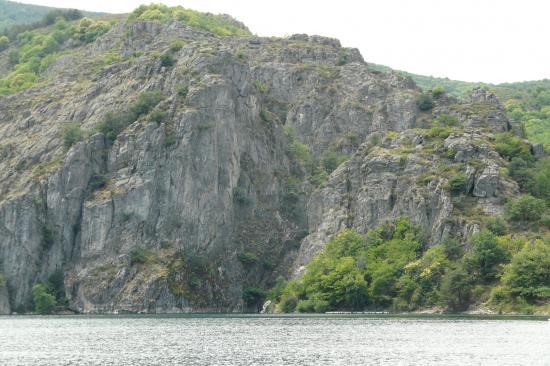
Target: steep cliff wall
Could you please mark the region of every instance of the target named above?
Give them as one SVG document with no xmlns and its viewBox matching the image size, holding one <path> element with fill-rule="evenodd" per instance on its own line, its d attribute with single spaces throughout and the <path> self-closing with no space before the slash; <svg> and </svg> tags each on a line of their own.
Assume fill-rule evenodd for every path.
<svg viewBox="0 0 550 366">
<path fill-rule="evenodd" d="M 444 178 L 431 170 L 435 164 L 455 163 L 465 165 L 473 198 L 485 211 L 500 212 L 504 195 L 516 192 L 513 184 L 499 175 L 500 157 L 490 148 L 490 137 L 476 130 L 507 131 L 510 127 L 496 99 L 482 90 L 477 90 L 470 102 L 460 104 L 442 95 L 430 111 L 421 111 L 416 104 L 421 92 L 410 79 L 370 70 L 356 49 L 342 48 L 337 40 L 300 34 L 286 39 L 252 37 L 221 37 L 180 22 L 122 21 L 92 43 L 72 49 L 51 64 L 40 84 L 13 95 L 0 96 L 0 267 L 6 276 L 12 308 L 29 307 L 31 286 L 62 270 L 70 308 L 82 312 L 148 311 L 239 311 L 245 306 L 242 297 L 247 288 L 270 287 L 277 276 L 299 270 L 340 228 L 351 227 L 363 232 L 382 221 L 404 215 L 412 217 L 435 243 L 450 230 L 469 232 L 476 229 L 453 213 L 454 206 Z M 160 92 L 160 101 L 149 114 L 142 114 L 113 140 L 99 128 L 111 112 L 124 111 L 145 92 Z M 318 157 L 327 152 L 353 157 L 317 187 L 309 181 L 310 171 L 293 150 L 297 141 Z M 426 137 L 410 129 L 427 127 L 441 114 L 456 117 L 463 129 L 425 150 Z M 63 146 L 63 130 L 69 121 L 77 123 L 87 136 L 69 148 Z M 455 156 L 442 157 L 438 149 L 457 152 Z M 467 163 L 473 159 L 482 161 L 483 166 Z M 0 54 L 0 60 L 7 59 L 7 51 Z M 430 180 L 417 178 L 430 173 Z"/>
</svg>

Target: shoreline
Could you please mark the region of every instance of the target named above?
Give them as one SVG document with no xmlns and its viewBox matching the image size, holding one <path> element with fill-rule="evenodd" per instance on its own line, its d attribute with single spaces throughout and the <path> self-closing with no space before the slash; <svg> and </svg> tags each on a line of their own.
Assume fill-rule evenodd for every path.
<svg viewBox="0 0 550 366">
<path fill-rule="evenodd" d="M 19 314 L 1 315 L 0 319 L 5 318 L 14 318 L 18 317 L 25 318 L 85 318 L 189 318 L 270 318 L 276 319 L 295 318 L 316 318 L 339 319 L 354 318 L 377 319 L 398 319 L 453 320 L 519 320 L 542 321 L 550 321 L 550 315 L 508 314 L 483 314 L 461 313 L 429 313 L 409 312 L 399 313 L 377 312 L 332 312 L 328 313 L 274 313 L 270 314 L 248 313 L 133 313 L 116 314 L 112 313 L 78 314 L 52 314 L 48 315 L 28 314 Z"/>
</svg>

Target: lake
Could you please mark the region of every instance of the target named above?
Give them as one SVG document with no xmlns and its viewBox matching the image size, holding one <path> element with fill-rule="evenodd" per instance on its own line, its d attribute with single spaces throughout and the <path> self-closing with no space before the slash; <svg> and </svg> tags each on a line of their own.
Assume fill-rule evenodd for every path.
<svg viewBox="0 0 550 366">
<path fill-rule="evenodd" d="M 437 317 L 413 318 L 376 316 L 235 316 L 188 315 L 141 316 L 54 316 L 46 317 L 22 316 L 0 317 L 0 365 L 13 365 L 272 365 L 540 365 L 550 365 L 550 322 L 530 320 L 494 320 L 463 318 L 441 318 Z"/>
</svg>

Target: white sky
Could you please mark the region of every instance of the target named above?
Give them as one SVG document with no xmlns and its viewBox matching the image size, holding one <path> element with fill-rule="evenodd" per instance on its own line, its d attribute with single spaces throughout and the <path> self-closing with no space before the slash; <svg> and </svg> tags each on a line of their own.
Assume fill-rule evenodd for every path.
<svg viewBox="0 0 550 366">
<path fill-rule="evenodd" d="M 466 81 L 507 82 L 550 78 L 550 0 L 544 0 L 308 0 L 155 0 L 170 5 L 179 5 L 197 10 L 230 14 L 245 23 L 253 33 L 263 36 L 282 36 L 298 33 L 317 34 L 339 38 L 344 46 L 359 48 L 366 61 L 382 64 L 398 69 L 420 74 L 437 76 Z M 129 12 L 146 0 L 98 0 L 90 1 L 68 0 L 18 0 L 26 3 L 109 12 Z"/>
</svg>

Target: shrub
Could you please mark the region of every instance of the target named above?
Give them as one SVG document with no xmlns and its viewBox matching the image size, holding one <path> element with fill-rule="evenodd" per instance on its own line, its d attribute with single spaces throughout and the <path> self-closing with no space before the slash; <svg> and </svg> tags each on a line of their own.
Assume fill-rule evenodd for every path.
<svg viewBox="0 0 550 366">
<path fill-rule="evenodd" d="M 453 195 L 456 195 L 466 193 L 466 190 L 468 182 L 468 178 L 463 173 L 459 173 L 449 178 L 449 184 L 450 190 Z"/>
<path fill-rule="evenodd" d="M 298 299 L 294 296 L 288 296 L 282 298 L 279 304 L 279 308 L 281 312 L 286 313 L 291 313 L 295 311 L 298 303 Z"/>
<path fill-rule="evenodd" d="M 251 266 L 258 262 L 259 259 L 256 254 L 255 254 L 251 252 L 245 251 L 238 254 L 237 259 L 245 266 Z"/>
<path fill-rule="evenodd" d="M 136 248 L 130 252 L 130 265 L 141 264 L 148 264 L 153 262 L 155 258 L 154 259 L 154 254 L 150 249 L 144 248 Z"/>
<path fill-rule="evenodd" d="M 54 310 L 57 304 L 55 296 L 49 293 L 47 287 L 42 284 L 36 284 L 32 289 L 32 297 L 34 306 L 34 310 L 36 313 L 44 315 L 51 314 Z"/>
<path fill-rule="evenodd" d="M 259 92 L 264 94 L 268 92 L 269 90 L 268 86 L 262 82 L 258 80 L 256 80 L 254 84 L 256 88 Z"/>
<path fill-rule="evenodd" d="M 322 163 L 325 170 L 328 174 L 330 174 L 344 162 L 349 159 L 349 157 L 345 155 L 340 155 L 333 151 L 327 151 L 323 154 L 322 159 Z"/>
<path fill-rule="evenodd" d="M 416 102 L 418 107 L 421 111 L 427 111 L 432 109 L 433 107 L 433 100 L 429 94 L 424 93 L 420 95 L 419 95 Z"/>
<path fill-rule="evenodd" d="M 148 117 L 148 120 L 152 122 L 160 123 L 164 120 L 166 116 L 166 112 L 158 111 L 160 110 L 155 110 L 150 113 Z"/>
<path fill-rule="evenodd" d="M 68 149 L 77 142 L 81 141 L 83 137 L 83 133 L 78 123 L 68 123 L 64 125 L 63 134 L 63 138 L 64 148 Z"/>
<path fill-rule="evenodd" d="M 495 148 L 498 153 L 502 156 L 510 160 L 515 157 L 519 157 L 526 161 L 533 161 L 534 158 L 531 153 L 529 145 L 523 142 L 518 136 L 515 136 L 511 133 L 507 132 L 505 133 L 501 133 L 496 136 L 495 143 Z"/>
<path fill-rule="evenodd" d="M 440 114 L 435 121 L 439 126 L 448 127 L 453 127 L 457 126 L 459 122 L 457 118 L 456 117 L 445 114 Z"/>
<path fill-rule="evenodd" d="M 543 200 L 535 198 L 530 195 L 523 195 L 512 201 L 507 204 L 507 212 L 510 220 L 515 221 L 519 221 L 525 223 L 531 222 L 535 222 L 539 220 L 543 214 L 546 208 L 545 202 Z"/>
<path fill-rule="evenodd" d="M 167 133 L 165 137 L 165 139 L 164 143 L 165 147 L 170 147 L 176 144 L 176 137 L 174 133 Z"/>
<path fill-rule="evenodd" d="M 9 44 L 9 39 L 5 36 L 0 36 L 0 52 L 8 48 Z"/>
<path fill-rule="evenodd" d="M 433 97 L 437 99 L 441 97 L 445 92 L 444 88 L 440 86 L 436 86 L 431 90 Z"/>
<path fill-rule="evenodd" d="M 166 52 L 160 56 L 161 64 L 161 66 L 166 67 L 174 66 L 175 60 L 173 56 L 170 52 Z"/>
<path fill-rule="evenodd" d="M 178 40 L 176 41 L 170 45 L 170 52 L 174 53 L 180 51 L 183 47 L 185 44 L 182 40 Z"/>
<path fill-rule="evenodd" d="M 54 226 L 48 223 L 44 224 L 43 224 L 41 229 L 42 235 L 42 242 L 41 242 L 43 250 L 48 250 L 54 245 L 56 238 L 57 234 L 56 230 Z"/>
<path fill-rule="evenodd" d="M 343 51 L 339 52 L 337 64 L 338 66 L 342 66 L 348 63 L 348 57 L 349 59 L 347 52 Z"/>
<path fill-rule="evenodd" d="M 103 21 L 96 21 L 89 18 L 82 18 L 76 27 L 73 39 L 77 40 L 82 43 L 86 44 L 94 41 L 100 36 L 106 33 L 110 28 L 110 23 Z"/>
<path fill-rule="evenodd" d="M 107 177 L 103 175 L 93 175 L 90 179 L 90 180 L 88 184 L 88 188 L 90 192 L 93 192 L 97 190 L 105 188 L 108 184 L 109 181 Z"/>
<path fill-rule="evenodd" d="M 501 236 L 506 235 L 508 232 L 508 228 L 506 222 L 502 219 L 498 217 L 493 217 L 486 220 L 486 225 L 488 230 L 492 232 L 494 235 Z"/>
<path fill-rule="evenodd" d="M 436 124 L 434 124 L 430 130 L 429 128 L 427 135 L 432 138 L 439 138 L 444 139 L 446 138 L 451 134 L 452 130 L 450 127 L 442 127 Z"/>
<path fill-rule="evenodd" d="M 137 120 L 141 116 L 147 114 L 162 100 L 162 96 L 160 92 L 144 92 L 139 95 L 137 100 L 126 111 L 115 113 L 111 112 L 106 115 L 103 121 L 98 128 L 100 132 L 102 132 L 110 143 L 114 142 L 119 134 L 129 125 Z"/>
<path fill-rule="evenodd" d="M 183 99 L 187 97 L 188 93 L 188 87 L 186 86 L 181 86 L 177 89 L 177 93 L 178 97 L 182 98 Z"/>
</svg>

